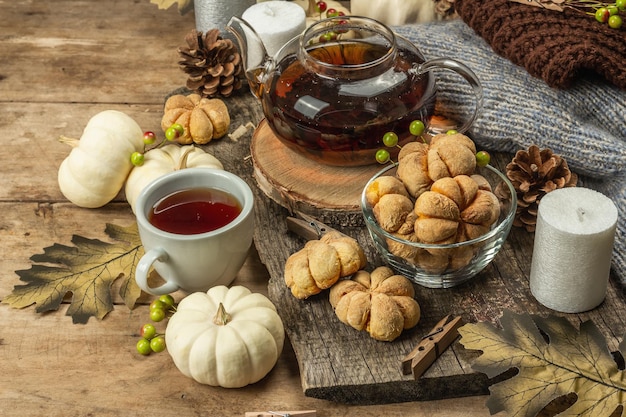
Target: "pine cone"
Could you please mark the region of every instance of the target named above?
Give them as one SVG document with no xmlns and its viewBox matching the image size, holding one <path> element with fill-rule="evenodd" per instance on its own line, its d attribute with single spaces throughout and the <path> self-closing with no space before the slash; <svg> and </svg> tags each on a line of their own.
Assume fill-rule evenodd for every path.
<svg viewBox="0 0 626 417">
<path fill-rule="evenodd" d="M 506 175 L 511 181 L 517 193 L 518 200 L 515 219 L 513 225 L 519 227 L 523 227 L 530 232 L 535 231 L 538 206 L 541 198 L 549 192 L 560 188 L 576 186 L 578 178 L 575 173 L 571 172 L 565 159 L 555 154 L 549 149 L 540 150 L 536 145 L 532 145 L 526 150 L 519 150 L 511 161 L 506 167 Z"/>
<path fill-rule="evenodd" d="M 219 35 L 219 30 L 214 28 L 205 34 L 194 29 L 185 38 L 188 47 L 179 47 L 178 52 L 182 59 L 179 63 L 182 70 L 189 75 L 186 87 L 204 97 L 213 98 L 219 96 L 227 97 L 242 86 L 241 75 L 243 71 L 242 60 L 236 45 L 229 39 L 222 39 Z"/>
<path fill-rule="evenodd" d="M 444 20 L 457 18 L 458 16 L 455 10 L 454 6 L 455 0 L 433 0 L 435 4 L 435 12 Z"/>
</svg>

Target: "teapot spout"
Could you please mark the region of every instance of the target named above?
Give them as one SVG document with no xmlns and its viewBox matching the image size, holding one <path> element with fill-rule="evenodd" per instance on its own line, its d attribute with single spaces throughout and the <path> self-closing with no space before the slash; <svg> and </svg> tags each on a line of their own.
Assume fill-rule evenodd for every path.
<svg viewBox="0 0 626 417">
<path fill-rule="evenodd" d="M 267 73 L 266 64 L 271 60 L 261 38 L 253 28 L 243 19 L 233 16 L 227 24 L 226 29 L 234 35 L 238 43 L 246 77 L 250 86 L 252 93 L 259 99 L 263 92 L 263 81 Z"/>
</svg>

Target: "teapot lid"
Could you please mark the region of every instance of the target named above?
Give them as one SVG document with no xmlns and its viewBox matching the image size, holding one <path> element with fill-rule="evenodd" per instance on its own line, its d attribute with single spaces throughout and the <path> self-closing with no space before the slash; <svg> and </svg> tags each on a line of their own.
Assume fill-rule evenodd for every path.
<svg viewBox="0 0 626 417">
<path fill-rule="evenodd" d="M 348 77 L 352 79 L 371 78 L 379 68 L 381 74 L 391 66 L 395 59 L 397 54 L 396 36 L 392 30 L 382 23 L 368 17 L 354 16 L 342 16 L 321 20 L 308 27 L 300 37 L 297 55 L 300 61 L 314 72 L 333 77 Z M 362 78 L 359 74 L 360 70 L 368 70 Z"/>
</svg>

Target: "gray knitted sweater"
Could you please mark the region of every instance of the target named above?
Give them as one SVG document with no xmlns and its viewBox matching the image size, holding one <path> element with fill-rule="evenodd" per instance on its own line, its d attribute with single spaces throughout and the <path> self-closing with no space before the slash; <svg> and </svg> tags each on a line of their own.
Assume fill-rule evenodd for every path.
<svg viewBox="0 0 626 417">
<path fill-rule="evenodd" d="M 468 133 L 481 149 L 512 152 L 535 144 L 542 148 L 549 148 L 566 159 L 570 168 L 580 176 L 579 185 L 599 191 L 612 199 L 618 208 L 618 225 L 612 261 L 613 270 L 622 283 L 626 283 L 626 92 L 598 77 L 588 74 L 565 90 L 552 89 L 542 80 L 531 75 L 523 68 L 496 54 L 489 45 L 461 20 L 395 27 L 394 31 L 412 41 L 427 58 L 444 57 L 454 58 L 464 62 L 476 73 L 484 88 L 483 110 Z M 473 109 L 473 99 L 459 91 L 459 78 L 448 71 L 437 72 L 441 100 L 456 109 L 452 117 L 467 118 Z"/>
</svg>

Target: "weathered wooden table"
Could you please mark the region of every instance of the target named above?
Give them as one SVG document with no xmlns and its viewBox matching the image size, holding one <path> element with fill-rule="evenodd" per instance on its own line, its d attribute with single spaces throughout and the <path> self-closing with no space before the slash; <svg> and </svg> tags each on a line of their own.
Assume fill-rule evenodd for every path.
<svg viewBox="0 0 626 417">
<path fill-rule="evenodd" d="M 66 314 L 70 297 L 56 312 L 37 314 L 32 306 L 21 311 L 0 303 L 0 416 L 143 416 L 154 413 L 166 416 L 207 415 L 243 416 L 246 411 L 316 409 L 319 416 L 419 416 L 476 417 L 489 415 L 483 395 L 439 400 L 452 395 L 484 394 L 485 378 L 473 373 L 469 366 L 474 353 L 464 351 L 458 344 L 448 351 L 424 377 L 424 390 L 410 381 L 371 372 L 356 383 L 363 388 L 357 396 L 341 374 L 316 380 L 335 358 L 311 364 L 301 346 L 310 341 L 310 348 L 325 348 L 323 355 L 339 355 L 338 341 L 313 339 L 305 332 L 298 334 L 295 329 L 311 323 L 332 320 L 322 298 L 309 301 L 304 307 L 285 295 L 279 279 L 283 264 L 290 251 L 303 241 L 285 231 L 284 216 L 289 212 L 254 188 L 258 199 L 256 245 L 235 282 L 268 295 L 279 302 L 294 348 L 288 343 L 275 369 L 263 381 L 243 389 L 229 390 L 199 385 L 178 372 L 166 353 L 143 358 L 134 351 L 140 325 L 147 321 L 149 297 L 143 294 L 136 308 L 129 310 L 118 296 L 114 310 L 101 321 L 92 318 L 86 325 L 77 325 Z M 122 194 L 101 209 L 80 209 L 64 199 L 57 186 L 57 169 L 69 150 L 56 140 L 60 135 L 79 136 L 88 119 L 101 110 L 116 109 L 130 114 L 144 129 L 158 131 L 164 97 L 185 83 L 185 76 L 177 67 L 176 48 L 184 43 L 184 35 L 194 27 L 193 15 L 180 17 L 175 10 L 160 11 L 147 0 L 106 2 L 61 0 L 53 1 L 5 2 L 0 10 L 2 29 L 0 36 L 0 119 L 4 127 L 0 160 L 3 184 L 0 190 L 0 301 L 20 283 L 15 271 L 31 268 L 31 256 L 56 243 L 69 245 L 73 234 L 106 241 L 105 224 L 132 225 L 135 219 Z M 431 297 L 430 289 L 417 291 L 425 313 L 415 336 L 447 313 L 462 315 L 466 321 L 497 320 L 504 308 L 519 311 L 548 312 L 536 304 L 524 287 L 528 276 L 532 236 L 515 230 L 497 260 L 470 285 Z M 622 291 L 613 283 L 606 304 L 591 313 L 573 316 L 574 320 L 594 319 L 614 347 L 625 328 Z M 208 149 L 254 186 L 253 168 L 247 155 L 250 133 L 237 142 L 223 141 Z M 233 127 L 262 118 L 259 106 L 244 93 L 227 102 L 233 117 Z M 367 340 L 360 348 L 364 351 L 344 364 L 347 377 L 356 369 L 348 365 L 369 366 L 362 359 L 381 347 Z M 375 405 L 363 405 L 409 399 L 429 400 Z M 383 393 L 395 392 L 405 397 L 380 399 Z M 459 391 L 458 383 L 465 384 L 465 393 Z M 359 236 L 361 229 L 346 230 Z"/>
</svg>

